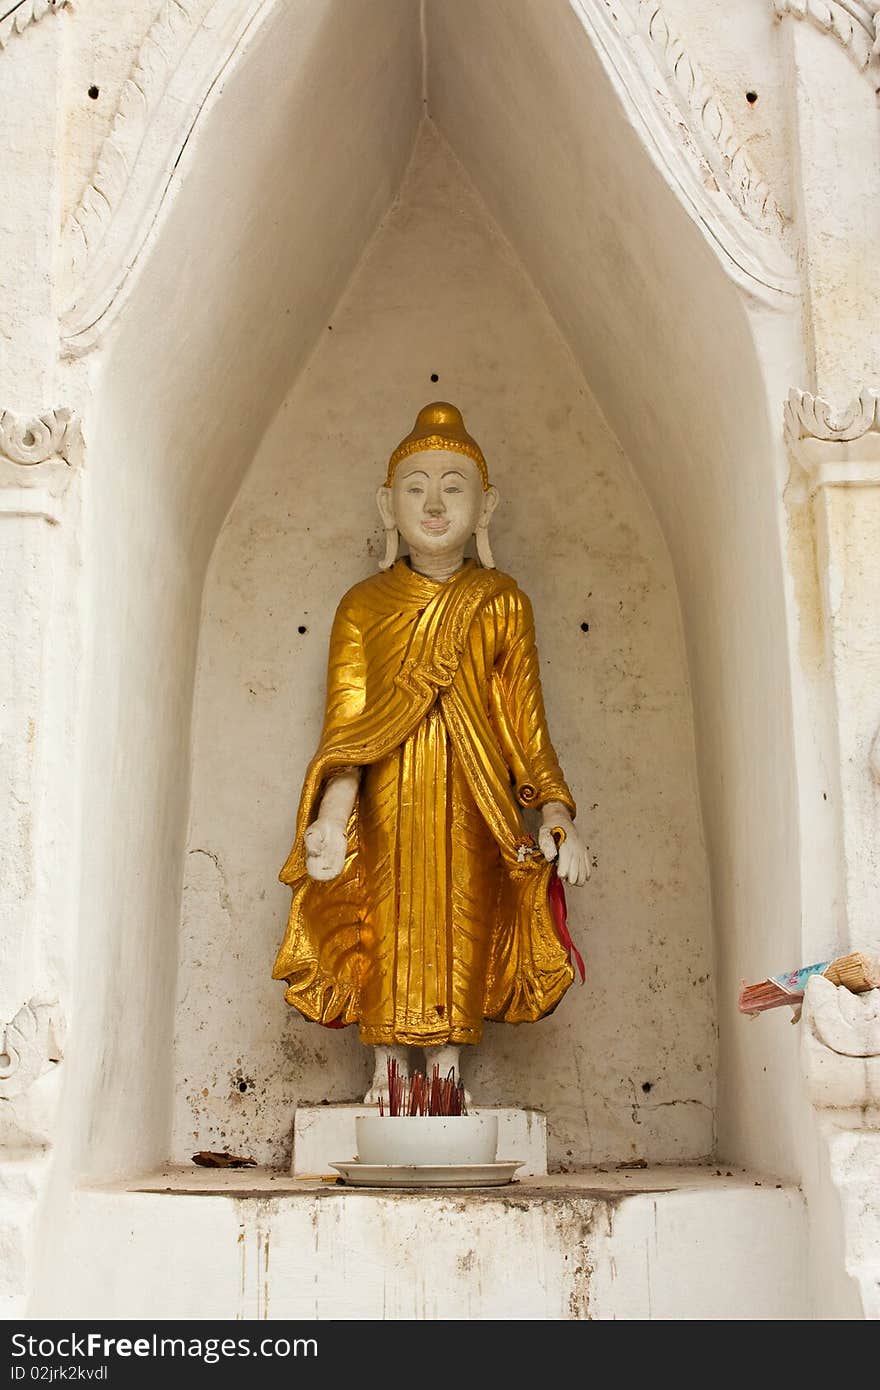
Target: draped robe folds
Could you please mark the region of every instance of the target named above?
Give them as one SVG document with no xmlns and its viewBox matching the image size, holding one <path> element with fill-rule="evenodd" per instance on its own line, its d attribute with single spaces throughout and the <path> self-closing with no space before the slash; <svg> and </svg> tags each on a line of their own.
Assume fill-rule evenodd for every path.
<svg viewBox="0 0 880 1390">
<path fill-rule="evenodd" d="M 294 845 L 279 877 L 294 890 L 287 928 L 272 975 L 287 982 L 286 999 L 307 1018 L 334 1027 L 358 1022 L 362 1042 L 370 1045 L 477 1043 L 485 1019 L 515 1023 L 536 1020 L 554 1009 L 574 977 L 567 952 L 559 938 L 548 902 L 551 866 L 525 834 L 520 808 L 558 800 L 576 814 L 549 736 L 543 706 L 530 602 L 509 576 L 469 563 L 443 583 L 420 575 L 401 559 L 388 572 L 359 583 L 344 596 L 335 617 L 330 644 L 325 721 L 318 751 L 309 766 L 302 791 Z M 334 881 L 314 881 L 307 875 L 304 834 L 318 812 L 322 787 L 335 772 L 360 769 L 358 797 L 348 825 L 345 867 Z"/>
</svg>

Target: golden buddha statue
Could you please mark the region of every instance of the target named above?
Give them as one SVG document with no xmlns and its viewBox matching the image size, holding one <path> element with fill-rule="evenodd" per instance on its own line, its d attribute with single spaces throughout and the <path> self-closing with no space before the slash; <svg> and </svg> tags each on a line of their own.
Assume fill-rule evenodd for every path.
<svg viewBox="0 0 880 1390">
<path fill-rule="evenodd" d="M 558 912 L 559 879 L 577 885 L 589 879 L 589 854 L 574 827 L 575 804 L 561 772 L 545 720 L 531 605 L 513 579 L 494 568 L 487 528 L 498 499 L 482 452 L 454 406 L 438 401 L 420 410 L 414 429 L 393 452 L 377 499 L 388 542 L 380 573 L 353 586 L 338 606 L 330 642 L 324 727 L 303 785 L 294 845 L 279 877 L 294 890 L 289 920 L 272 976 L 287 981 L 286 999 L 308 1019 L 336 1028 L 357 1023 L 362 1041 L 376 1049 L 371 1099 L 384 1087 L 387 1059 L 393 1054 L 405 1071 L 408 1046 L 429 1048 L 443 1075 L 458 1064 L 460 1045 L 480 1042 L 484 1020 L 518 1023 L 540 1019 L 554 1009 L 574 978 L 571 943 Z M 525 830 L 523 808 L 541 810 L 537 840 Z M 465 545 L 474 534 L 479 562 L 464 559 Z M 409 544 L 409 558 L 397 558 L 400 536 Z"/>
</svg>

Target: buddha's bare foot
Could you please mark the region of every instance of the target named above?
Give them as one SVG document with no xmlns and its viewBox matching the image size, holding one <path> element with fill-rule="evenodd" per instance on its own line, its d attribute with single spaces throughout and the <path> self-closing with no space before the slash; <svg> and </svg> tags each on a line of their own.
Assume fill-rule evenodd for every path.
<svg viewBox="0 0 880 1390">
<path fill-rule="evenodd" d="M 377 1047 L 373 1048 L 374 1056 L 374 1072 L 369 1088 L 364 1097 L 364 1104 L 376 1105 L 381 1097 L 387 1105 L 389 1099 L 388 1084 L 388 1064 L 391 1059 L 395 1059 L 401 1076 L 409 1076 L 408 1049 L 403 1046 Z"/>
<path fill-rule="evenodd" d="M 438 1047 L 425 1049 L 426 1073 L 429 1080 L 435 1066 L 439 1068 L 440 1078 L 446 1078 L 450 1072 L 454 1073 L 456 1081 L 461 1080 L 460 1063 L 461 1046 L 448 1044 Z M 471 1094 L 466 1087 L 465 1092 L 465 1103 L 470 1107 L 473 1099 Z"/>
</svg>

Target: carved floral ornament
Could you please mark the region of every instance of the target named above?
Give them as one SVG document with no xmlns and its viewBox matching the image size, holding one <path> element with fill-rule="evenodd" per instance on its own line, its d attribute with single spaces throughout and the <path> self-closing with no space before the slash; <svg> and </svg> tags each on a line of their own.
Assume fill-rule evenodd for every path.
<svg viewBox="0 0 880 1390">
<path fill-rule="evenodd" d="M 65 463 L 73 465 L 77 462 L 82 441 L 79 420 L 69 408 L 61 408 L 36 416 L 25 416 L 12 411 L 0 411 L 0 457 L 14 464 L 25 466 L 35 466 L 53 459 L 62 459 Z"/>
<path fill-rule="evenodd" d="M 787 445 L 807 474 L 814 490 L 827 485 L 857 486 L 880 485 L 880 392 L 875 388 L 864 388 L 846 408 L 836 409 L 823 397 L 795 389 L 791 390 L 783 412 Z"/>
<path fill-rule="evenodd" d="M 22 1094 L 45 1072 L 62 1059 L 62 1053 L 57 1003 L 32 1000 L 20 1008 L 13 1019 L 0 1032 L 0 1101 L 13 1099 Z"/>
<path fill-rule="evenodd" d="M 860 69 L 876 68 L 880 59 L 880 3 L 876 0 L 772 0 L 776 14 L 780 18 L 787 15 L 809 22 L 815 27 L 833 35 L 847 51 Z"/>
<path fill-rule="evenodd" d="M 4 49 L 12 37 L 20 34 L 32 24 L 44 18 L 49 12 L 60 10 L 68 4 L 70 0 L 18 0 L 17 4 L 0 1 L 0 49 Z"/>
<path fill-rule="evenodd" d="M 863 388 L 859 395 L 844 409 L 838 411 L 823 397 L 795 389 L 791 389 L 785 408 L 785 427 L 789 442 L 795 445 L 802 439 L 812 439 L 831 442 L 851 442 L 871 432 L 880 432 L 880 391 L 873 388 Z"/>
</svg>

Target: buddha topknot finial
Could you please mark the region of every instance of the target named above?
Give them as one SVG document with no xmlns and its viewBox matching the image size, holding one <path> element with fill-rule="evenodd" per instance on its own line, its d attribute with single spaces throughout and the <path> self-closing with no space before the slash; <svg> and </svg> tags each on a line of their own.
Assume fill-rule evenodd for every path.
<svg viewBox="0 0 880 1390">
<path fill-rule="evenodd" d="M 490 487 L 487 464 L 481 448 L 467 431 L 460 410 L 448 402 L 437 401 L 424 406 L 419 412 L 413 429 L 397 446 L 390 456 L 385 486 L 391 486 L 395 469 L 400 461 L 412 454 L 433 449 L 443 449 L 464 454 L 473 459 L 479 470 L 484 491 Z"/>
</svg>

